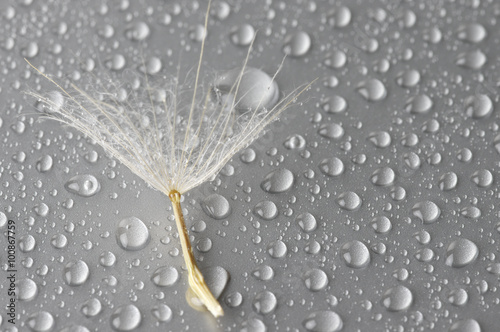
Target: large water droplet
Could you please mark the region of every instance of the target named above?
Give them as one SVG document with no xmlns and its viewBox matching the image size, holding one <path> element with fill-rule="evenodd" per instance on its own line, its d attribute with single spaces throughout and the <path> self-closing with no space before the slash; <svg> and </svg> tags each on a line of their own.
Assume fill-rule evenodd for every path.
<svg viewBox="0 0 500 332">
<path fill-rule="evenodd" d="M 265 220 L 271 220 L 277 217 L 278 215 L 278 209 L 275 203 L 271 201 L 262 201 L 256 204 L 254 208 L 254 213 L 260 217 Z"/>
<path fill-rule="evenodd" d="M 378 101 L 384 99 L 387 95 L 387 91 L 384 85 L 380 80 L 372 78 L 362 82 L 358 85 L 357 90 L 366 100 L 371 101 Z"/>
<path fill-rule="evenodd" d="M 486 188 L 492 185 L 493 183 L 493 175 L 490 171 L 486 169 L 481 169 L 483 170 L 478 170 L 473 173 L 471 177 L 471 179 L 478 187 L 482 188 Z"/>
<path fill-rule="evenodd" d="M 350 191 L 349 191 L 341 194 L 340 194 L 336 200 L 337 204 L 342 208 L 349 211 L 358 210 L 362 203 L 362 200 L 359 195 L 354 192 Z"/>
<path fill-rule="evenodd" d="M 409 308 L 413 301 L 413 295 L 411 291 L 407 287 L 399 285 L 390 289 L 385 292 L 382 298 L 382 304 L 387 310 L 392 311 L 401 311 L 405 310 Z"/>
<path fill-rule="evenodd" d="M 145 247 L 149 243 L 150 237 L 149 231 L 143 221 L 135 217 L 130 217 L 120 221 L 117 226 L 118 226 L 116 233 L 116 239 L 118 243 L 123 249 L 130 250 L 139 250 Z"/>
<path fill-rule="evenodd" d="M 438 185 L 439 183 L 439 188 L 444 191 L 448 191 L 456 188 L 456 187 L 458 183 L 458 177 L 456 173 L 451 171 L 442 175 L 439 180 Z"/>
<path fill-rule="evenodd" d="M 310 213 L 308 211 L 297 216 L 295 220 L 304 232 L 310 232 L 314 231 L 317 227 L 317 223 L 316 218 Z"/>
<path fill-rule="evenodd" d="M 275 295 L 271 292 L 266 290 L 256 295 L 252 303 L 253 308 L 256 313 L 265 315 L 270 313 L 274 311 L 277 305 L 277 299 Z"/>
<path fill-rule="evenodd" d="M 431 201 L 424 201 L 415 204 L 412 209 L 412 214 L 418 218 L 424 223 L 426 224 L 435 222 L 439 217 L 442 211 L 435 203 Z"/>
<path fill-rule="evenodd" d="M 484 40 L 487 36 L 487 32 L 483 25 L 476 23 L 470 23 L 465 25 L 461 25 L 457 30 L 457 35 L 458 39 L 471 43 L 478 43 Z"/>
<path fill-rule="evenodd" d="M 471 51 L 458 55 L 456 60 L 456 64 L 463 67 L 476 70 L 482 68 L 485 63 L 487 62 L 487 58 L 485 54 L 480 50 L 474 50 L 476 51 Z"/>
<path fill-rule="evenodd" d="M 29 316 L 26 321 L 26 325 L 33 331 L 40 332 L 47 332 L 52 330 L 55 324 L 54 318 L 52 314 L 46 311 L 39 311 Z"/>
<path fill-rule="evenodd" d="M 158 286 L 171 286 L 175 284 L 179 278 L 179 274 L 178 270 L 174 267 L 170 266 L 166 266 L 156 269 L 151 278 L 152 281 Z"/>
<path fill-rule="evenodd" d="M 406 110 L 412 113 L 419 114 L 421 114 L 428 113 L 431 109 L 433 105 L 433 102 L 431 98 L 425 94 L 421 94 L 410 98 L 406 103 Z"/>
<path fill-rule="evenodd" d="M 344 131 L 343 127 L 339 124 L 335 123 L 327 123 L 321 125 L 318 131 L 319 135 L 320 135 L 326 138 L 335 139 L 339 139 L 343 137 L 344 135 Z"/>
<path fill-rule="evenodd" d="M 96 194 L 100 191 L 100 184 L 98 180 L 92 175 L 85 174 L 87 175 L 78 175 L 70 179 L 65 185 L 66 190 L 70 192 L 84 197 L 88 197 L 92 196 Z"/>
<path fill-rule="evenodd" d="M 173 315 L 171 309 L 168 305 L 164 304 L 159 304 L 154 306 L 151 310 L 152 315 L 160 322 L 167 322 L 171 321 Z"/>
<path fill-rule="evenodd" d="M 374 171 L 371 176 L 370 179 L 373 184 L 380 186 L 386 186 L 391 185 L 394 183 L 395 179 L 395 173 L 393 169 L 389 167 L 383 167 Z"/>
<path fill-rule="evenodd" d="M 294 176 L 292 172 L 287 169 L 283 168 L 281 169 L 275 170 L 267 174 L 264 179 L 261 183 L 261 188 L 265 191 L 271 193 L 279 193 L 287 191 L 291 189 L 293 185 L 294 181 Z"/>
<path fill-rule="evenodd" d="M 279 98 L 279 88 L 276 82 L 266 73 L 259 69 L 247 66 L 239 84 L 238 92 L 238 96 L 230 96 L 229 93 L 235 93 L 233 88 L 238 82 L 241 70 L 237 68 L 229 71 L 218 77 L 215 83 L 215 92 L 219 95 L 224 96 L 223 100 L 236 100 L 235 108 L 242 111 L 254 110 L 258 108 L 262 108 L 271 109 L 277 102 Z"/>
<path fill-rule="evenodd" d="M 38 288 L 37 285 L 32 279 L 28 278 L 24 278 L 24 279 L 19 280 L 16 285 L 17 289 L 16 291 L 17 297 L 20 301 L 29 301 L 33 300 L 36 296 L 38 292 Z"/>
<path fill-rule="evenodd" d="M 64 268 L 63 275 L 66 283 L 71 286 L 76 286 L 81 285 L 86 282 L 90 274 L 89 266 L 82 260 L 78 260 L 73 262 L 68 263 Z"/>
<path fill-rule="evenodd" d="M 332 158 L 323 159 L 319 164 L 319 168 L 323 174 L 330 176 L 337 176 L 341 175 L 344 171 L 344 163 L 340 159 L 336 157 L 332 157 Z"/>
<path fill-rule="evenodd" d="M 133 330 L 139 326 L 141 322 L 141 312 L 135 305 L 129 304 L 125 305 L 119 307 L 112 313 L 110 318 L 111 326 L 115 329 L 119 331 L 129 331 Z"/>
<path fill-rule="evenodd" d="M 463 267 L 473 262 L 477 257 L 479 253 L 479 250 L 475 243 L 465 238 L 461 238 L 450 243 L 447 249 L 446 254 L 446 259 L 445 261 L 446 265 L 451 266 L 457 268 Z"/>
<path fill-rule="evenodd" d="M 101 312 L 102 308 L 102 305 L 99 299 L 95 298 L 92 298 L 83 303 L 81 310 L 82 314 L 86 316 L 87 317 L 93 317 L 97 315 Z"/>
<path fill-rule="evenodd" d="M 464 103 L 465 112 L 467 116 L 478 119 L 490 116 L 493 111 L 493 103 L 489 96 L 485 94 L 477 94 L 472 96 L 465 98 Z"/>
<path fill-rule="evenodd" d="M 481 332 L 481 328 L 479 324 L 476 320 L 472 319 L 466 319 L 457 322 L 453 324 L 450 328 L 449 332 Z"/>
<path fill-rule="evenodd" d="M 337 332 L 342 330 L 343 326 L 343 322 L 339 315 L 332 311 L 316 311 L 307 316 L 307 318 L 303 320 L 302 324 L 306 329 L 307 331 L 316 332 Z"/>
<path fill-rule="evenodd" d="M 225 197 L 218 194 L 212 194 L 202 199 L 201 205 L 206 214 L 211 217 L 215 219 L 220 220 L 225 218 L 229 216 L 231 212 L 231 208 L 228 201 Z"/>
<path fill-rule="evenodd" d="M 295 57 L 300 57 L 305 55 L 310 50 L 311 46 L 311 38 L 309 34 L 302 31 L 300 31 L 292 35 L 287 36 L 284 41 L 283 52 L 288 55 Z"/>
<path fill-rule="evenodd" d="M 287 248 L 286 244 L 282 241 L 281 240 L 277 240 L 273 242 L 268 245 L 267 250 L 270 256 L 274 258 L 281 258 L 285 256 L 287 252 Z"/>
<path fill-rule="evenodd" d="M 318 291 L 324 289 L 328 284 L 328 279 L 327 275 L 323 270 L 316 268 L 314 268 L 304 273 L 303 278 L 305 284 L 308 289 L 312 291 Z"/>
<path fill-rule="evenodd" d="M 344 261 L 349 267 L 356 268 L 362 268 L 367 266 L 370 262 L 370 254 L 369 250 L 365 244 L 357 240 L 345 243 L 341 248 L 341 256 Z"/>
</svg>

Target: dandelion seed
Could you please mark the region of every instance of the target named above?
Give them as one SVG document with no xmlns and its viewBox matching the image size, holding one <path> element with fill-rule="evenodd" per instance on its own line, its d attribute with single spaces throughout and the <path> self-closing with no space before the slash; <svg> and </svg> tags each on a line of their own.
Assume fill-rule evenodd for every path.
<svg viewBox="0 0 500 332">
<path fill-rule="evenodd" d="M 223 315 L 223 309 L 209 289 L 195 261 L 181 207 L 181 195 L 214 177 L 235 153 L 245 148 L 303 92 L 308 89 L 312 82 L 293 91 L 278 102 L 276 96 L 268 93 L 275 83 L 274 79 L 284 63 L 282 62 L 275 75 L 268 80 L 269 85 L 264 89 L 260 86 L 247 86 L 247 76 L 264 75 L 264 73 L 247 67 L 251 45 L 240 71 L 231 72 L 235 80 L 224 88 L 204 89 L 199 80 L 205 40 L 203 36 L 193 89 L 179 89 L 179 84 L 174 82 L 175 89 L 153 94 L 149 87 L 133 98 L 125 98 L 122 92 L 115 96 L 99 85 L 105 92 L 96 97 L 72 84 L 70 89 L 66 89 L 28 62 L 30 66 L 56 86 L 59 92 L 44 96 L 37 93 L 27 92 L 44 105 L 44 117 L 59 121 L 82 132 L 101 146 L 105 151 L 118 160 L 148 184 L 168 196 L 172 204 L 184 258 L 188 271 L 189 288 L 203 305 L 216 317 Z M 208 22 L 209 3 L 205 18 L 205 30 Z M 191 93 L 187 102 L 185 96 Z M 264 106 L 275 104 L 268 109 Z M 220 82 L 228 83 L 223 78 Z"/>
</svg>

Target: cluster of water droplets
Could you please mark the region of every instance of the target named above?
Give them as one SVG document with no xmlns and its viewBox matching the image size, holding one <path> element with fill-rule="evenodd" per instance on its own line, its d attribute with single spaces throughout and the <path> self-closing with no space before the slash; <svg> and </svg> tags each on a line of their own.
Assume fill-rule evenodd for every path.
<svg viewBox="0 0 500 332">
<path fill-rule="evenodd" d="M 160 75 L 176 66 L 170 55 L 183 48 L 188 59 L 196 59 L 201 40 L 207 35 L 207 58 L 224 69 L 224 57 L 217 58 L 217 42 L 243 56 L 258 30 L 254 54 L 256 67 L 240 89 L 270 85 L 272 69 L 259 64 L 272 47 L 277 64 L 286 55 L 284 70 L 268 91 L 257 90 L 239 100 L 242 110 L 261 104 L 255 94 L 262 95 L 265 107 L 276 103 L 280 94 L 305 81 L 320 78 L 303 103 L 293 107 L 266 135 L 236 156 L 213 182 L 185 196 L 183 203 L 194 250 L 207 282 L 231 319 L 217 321 L 228 331 L 265 332 L 279 328 L 323 332 L 359 330 L 386 331 L 487 331 L 496 327 L 493 313 L 499 301 L 497 281 L 500 269 L 496 247 L 499 230 L 497 160 L 500 153 L 497 68 L 494 64 L 497 4 L 472 2 L 458 9 L 439 3 L 360 6 L 346 1 L 333 4 L 312 1 L 299 4 L 265 2 L 263 24 L 242 14 L 246 9 L 221 0 L 212 5 L 209 21 L 215 21 L 214 32 L 200 24 L 204 8 L 199 4 L 150 4 L 143 8 L 127 0 L 95 6 L 92 11 L 57 22 L 49 16 L 52 6 L 24 0 L 21 6 L 7 6 L 1 14 L 10 25 L 1 28 L 0 55 L 13 64 L 5 67 L 5 74 L 16 73 L 17 80 L 0 88 L 0 95 L 18 89 L 24 80 L 36 81 L 16 57 L 42 64 L 41 55 L 50 54 L 55 64 L 45 63 L 47 72 L 68 72 L 76 82 L 87 72 L 93 74 L 102 67 L 113 72 L 124 72 L 137 58 L 136 45 L 148 45 L 137 69 L 142 75 Z M 16 293 L 21 331 L 89 331 L 101 326 L 120 331 L 188 328 L 197 330 L 207 322 L 184 303 L 187 280 L 168 199 L 145 186 L 83 136 L 48 122 L 37 123 L 32 115 L 19 115 L 26 104 L 8 100 L 0 117 L 0 135 L 6 149 L 0 160 L 0 194 L 6 203 L 0 215 L 0 230 L 5 230 L 10 218 L 19 226 Z M 99 59 L 89 56 L 71 60 L 80 66 L 55 68 L 69 55 L 66 44 L 73 37 L 84 47 L 82 29 L 73 29 L 72 20 L 97 38 L 92 45 L 106 55 Z M 30 38 L 26 28 L 14 34 L 9 30 L 25 21 L 33 22 L 38 38 Z M 214 83 L 220 88 L 235 80 L 239 71 L 228 71 Z M 51 107 L 62 107 L 65 99 L 60 92 L 48 92 Z M 167 30 L 183 42 L 170 46 L 161 38 Z M 49 113 L 55 110 L 37 102 L 36 112 Z M 10 331 L 5 316 L 0 316 L 0 328 Z M 196 299 L 188 293 L 189 303 L 198 309 Z M 161 50 L 149 53 L 151 45 L 162 45 Z M 282 16 L 296 11 L 300 16 Z M 294 70 L 304 75 L 289 76 Z"/>
</svg>

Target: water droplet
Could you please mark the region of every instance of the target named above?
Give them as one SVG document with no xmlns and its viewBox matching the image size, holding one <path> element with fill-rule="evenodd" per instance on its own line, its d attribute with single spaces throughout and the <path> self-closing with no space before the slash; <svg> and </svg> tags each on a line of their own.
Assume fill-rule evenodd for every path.
<svg viewBox="0 0 500 332">
<path fill-rule="evenodd" d="M 19 243 L 19 247 L 22 252 L 32 252 L 36 245 L 36 241 L 34 237 L 30 234 L 26 235 L 24 235 L 20 238 Z"/>
<path fill-rule="evenodd" d="M 125 35 L 128 39 L 136 41 L 142 41 L 146 39 L 147 39 L 150 34 L 150 29 L 148 25 L 144 22 L 140 21 L 141 22 L 136 22 L 128 26 L 125 31 Z"/>
<path fill-rule="evenodd" d="M 372 78 L 362 82 L 358 85 L 357 90 L 366 100 L 371 101 L 378 101 L 384 99 L 387 95 L 387 91 L 384 85 L 380 80 Z"/>
<path fill-rule="evenodd" d="M 362 199 L 359 196 L 359 195 L 354 192 L 350 191 L 343 193 L 339 195 L 336 201 L 338 205 L 342 208 L 346 210 L 351 211 L 359 209 L 362 203 Z"/>
<path fill-rule="evenodd" d="M 485 94 L 477 94 L 472 96 L 465 98 L 464 102 L 464 106 L 466 115 L 473 118 L 478 119 L 484 118 L 490 116 L 493 111 L 493 103 L 489 96 Z"/>
<path fill-rule="evenodd" d="M 81 285 L 86 282 L 90 274 L 90 271 L 88 266 L 85 262 L 81 260 L 77 260 L 69 263 L 64 267 L 63 276 L 66 283 L 71 286 L 76 286 Z"/>
<path fill-rule="evenodd" d="M 294 150 L 300 150 L 305 148 L 306 142 L 306 141 L 302 135 L 296 134 L 291 136 L 290 136 L 285 140 L 284 145 L 287 149 Z"/>
<path fill-rule="evenodd" d="M 368 249 L 366 245 L 358 240 L 355 240 L 350 242 L 345 243 L 341 248 L 341 256 L 347 266 L 354 268 L 362 268 L 367 266 L 370 262 L 370 254 Z"/>
<path fill-rule="evenodd" d="M 409 308 L 413 301 L 413 295 L 411 291 L 407 287 L 400 285 L 396 286 L 396 287 L 388 289 L 384 294 L 382 298 L 382 304 L 387 310 L 392 311 L 401 311 L 405 310 Z"/>
<path fill-rule="evenodd" d="M 237 84 L 242 69 L 237 68 L 226 72 L 216 79 L 214 90 L 220 101 L 231 100 L 237 101 L 235 108 L 241 111 L 249 111 L 262 108 L 268 109 L 272 109 L 279 99 L 279 88 L 275 80 L 262 70 L 247 66 L 241 79 L 236 97 L 231 95 L 234 91 L 233 87 Z"/>
<path fill-rule="evenodd" d="M 179 278 L 179 274 L 178 270 L 174 267 L 170 266 L 162 266 L 164 267 L 159 267 L 153 274 L 151 278 L 154 284 L 161 287 L 170 286 L 174 285 L 178 280 Z"/>
<path fill-rule="evenodd" d="M 485 54 L 480 50 L 474 50 L 476 51 L 471 51 L 464 53 L 461 54 L 457 56 L 455 63 L 460 66 L 463 67 L 476 70 L 482 68 L 485 63 L 487 62 L 487 58 Z"/>
<path fill-rule="evenodd" d="M 241 293 L 239 292 L 234 292 L 229 294 L 228 294 L 225 299 L 225 303 L 230 307 L 234 307 L 233 308 L 237 307 L 241 305 L 243 301 L 243 297 Z"/>
<path fill-rule="evenodd" d="M 376 185 L 381 186 L 386 186 L 391 185 L 394 183 L 395 179 L 395 173 L 393 169 L 389 167 L 381 167 L 383 168 L 379 168 L 373 172 L 370 178 L 371 182 Z"/>
<path fill-rule="evenodd" d="M 38 332 L 47 332 L 52 330 L 55 324 L 54 318 L 52 314 L 46 311 L 39 311 L 29 316 L 26 321 L 26 325 L 32 330 Z"/>
<path fill-rule="evenodd" d="M 378 233 L 379 233 L 383 234 L 388 232 L 392 229 L 392 225 L 391 221 L 388 217 L 384 216 L 374 217 L 371 223 L 372 228 Z"/>
<path fill-rule="evenodd" d="M 344 6 L 340 6 L 340 7 L 330 10 L 327 15 L 327 20 L 328 24 L 334 27 L 341 28 L 345 27 L 350 23 L 352 15 L 350 10 L 348 7 Z"/>
<path fill-rule="evenodd" d="M 304 232 L 310 232 L 314 231 L 317 227 L 317 223 L 316 218 L 310 213 L 308 211 L 297 216 L 295 220 Z"/>
<path fill-rule="evenodd" d="M 328 279 L 327 275 L 323 270 L 316 268 L 315 268 L 306 272 L 303 277 L 304 282 L 307 288 L 312 291 L 318 291 L 324 289 L 328 284 Z"/>
<path fill-rule="evenodd" d="M 341 331 L 343 327 L 343 322 L 339 315 L 332 311 L 316 311 L 307 316 L 307 318 L 303 320 L 302 324 L 306 329 L 307 331 L 318 332 L 334 332 Z"/>
<path fill-rule="evenodd" d="M 135 305 L 129 304 L 118 307 L 110 316 L 111 326 L 115 329 L 119 331 L 128 331 L 133 330 L 139 326 L 141 322 L 141 312 Z"/>
<path fill-rule="evenodd" d="M 438 183 L 439 183 L 439 188 L 444 191 L 448 191 L 456 188 L 456 187 L 458 183 L 458 177 L 456 173 L 451 171 L 447 172 L 441 176 Z"/>
<path fill-rule="evenodd" d="M 457 288 L 459 289 L 454 289 L 450 291 L 447 298 L 448 302 L 456 306 L 463 306 L 467 303 L 468 299 L 468 294 L 466 290 L 462 288 Z"/>
<path fill-rule="evenodd" d="M 287 248 L 286 244 L 282 241 L 280 240 L 276 240 L 268 245 L 267 250 L 270 256 L 274 258 L 281 258 L 285 256 L 287 252 Z"/>
<path fill-rule="evenodd" d="M 481 169 L 483 170 L 478 170 L 473 173 L 471 177 L 471 179 L 478 187 L 482 188 L 486 188 L 492 185 L 493 181 L 493 175 L 490 171 L 486 169 Z"/>
<path fill-rule="evenodd" d="M 323 61 L 324 65 L 330 68 L 337 69 L 344 67 L 347 62 L 347 56 L 344 51 L 338 50 L 336 50 L 330 53 L 329 53 Z"/>
<path fill-rule="evenodd" d="M 440 209 L 434 202 L 430 201 L 424 201 L 415 204 L 412 209 L 412 214 L 418 218 L 424 223 L 427 224 L 435 222 L 439 217 L 441 213 Z"/>
<path fill-rule="evenodd" d="M 410 88 L 416 86 L 420 81 L 420 74 L 417 70 L 413 69 L 408 69 L 410 70 L 403 71 L 398 74 L 396 78 L 396 81 L 399 86 Z"/>
<path fill-rule="evenodd" d="M 21 301 L 29 301 L 33 300 L 36 296 L 38 292 L 38 288 L 37 285 L 32 279 L 28 278 L 24 278 L 24 279 L 19 280 L 16 285 L 17 289 L 16 292 L 17 298 Z"/>
<path fill-rule="evenodd" d="M 66 247 L 66 246 L 68 242 L 67 238 L 64 234 L 58 233 L 59 234 L 55 234 L 51 239 L 51 245 L 58 249 L 62 249 L 62 248 Z"/>
<path fill-rule="evenodd" d="M 310 50 L 311 46 L 311 38 L 309 34 L 302 31 L 300 31 L 292 35 L 287 36 L 284 41 L 283 50 L 284 53 L 293 57 L 300 57 L 305 55 Z"/>
<path fill-rule="evenodd" d="M 271 220 L 277 217 L 278 215 L 278 209 L 275 203 L 271 201 L 262 201 L 258 203 L 257 203 L 254 208 L 254 213 L 258 216 L 265 220 Z"/>
<path fill-rule="evenodd" d="M 109 251 L 106 251 L 102 253 L 99 258 L 99 262 L 102 266 L 106 267 L 110 267 L 114 265 L 116 262 L 116 257 L 113 253 Z"/>
<path fill-rule="evenodd" d="M 471 43 L 478 43 L 484 40 L 487 36 L 487 32 L 483 25 L 476 23 L 470 23 L 465 25 L 461 25 L 457 30 L 457 35 L 458 39 Z"/>
<path fill-rule="evenodd" d="M 256 318 L 249 318 L 247 321 L 243 322 L 240 332 L 264 332 L 268 331 L 266 326 L 260 319 Z"/>
<path fill-rule="evenodd" d="M 110 70 L 118 71 L 124 68 L 126 64 L 126 60 L 124 56 L 121 54 L 115 54 L 104 62 L 106 67 Z"/>
<path fill-rule="evenodd" d="M 264 179 L 261 183 L 261 188 L 265 191 L 271 193 L 279 193 L 287 191 L 291 189 L 293 185 L 294 181 L 294 176 L 292 172 L 287 169 L 283 168 L 281 169 L 275 170 L 267 174 Z"/>
<path fill-rule="evenodd" d="M 331 114 L 335 114 L 339 113 L 344 112 L 346 111 L 348 106 L 347 102 L 343 97 L 336 95 L 335 95 L 325 99 L 322 103 L 322 107 L 324 111 Z"/>
<path fill-rule="evenodd" d="M 260 266 L 252 272 L 252 275 L 258 279 L 258 280 L 267 281 L 271 280 L 274 276 L 274 272 L 273 268 L 268 265 L 262 265 Z"/>
<path fill-rule="evenodd" d="M 336 157 L 335 157 L 324 159 L 320 162 L 319 166 L 319 170 L 320 169 L 322 173 L 328 176 L 337 176 L 341 175 L 344 171 L 344 163 L 340 159 Z"/>
<path fill-rule="evenodd" d="M 36 169 L 40 172 L 43 173 L 47 172 L 52 168 L 53 164 L 53 160 L 51 156 L 50 155 L 46 155 L 41 158 L 41 159 L 37 161 L 36 165 Z"/>
<path fill-rule="evenodd" d="M 376 132 L 373 132 L 369 134 L 368 138 L 375 146 L 380 148 L 384 148 L 388 147 L 391 143 L 392 139 L 389 133 L 385 131 L 380 131 Z"/>
<path fill-rule="evenodd" d="M 262 292 L 257 294 L 254 299 L 252 303 L 253 308 L 256 313 L 265 315 L 270 313 L 274 311 L 277 305 L 277 299 L 275 295 L 271 292 L 266 290 Z"/>
<path fill-rule="evenodd" d="M 479 324 L 476 320 L 472 319 L 466 319 L 457 322 L 453 324 L 450 328 L 449 332 L 481 332 L 481 328 Z"/>
<path fill-rule="evenodd" d="M 446 265 L 451 266 L 457 268 L 463 267 L 473 262 L 477 257 L 479 253 L 479 250 L 475 243 L 465 238 L 461 238 L 450 243 L 447 249 L 446 254 L 446 259 L 445 261 Z"/>
<path fill-rule="evenodd" d="M 95 298 L 92 298 L 88 300 L 82 305 L 81 310 L 82 314 L 86 316 L 87 317 L 93 317 L 97 315 L 101 312 L 102 308 L 102 305 L 99 299 Z"/>
<path fill-rule="evenodd" d="M 37 205 L 33 208 L 33 210 L 38 216 L 45 217 L 48 215 L 50 209 L 49 208 L 45 203 L 41 203 Z"/>
<path fill-rule="evenodd" d="M 227 199 L 219 194 L 212 194 L 202 199 L 201 205 L 206 214 L 212 218 L 219 220 L 223 219 L 229 216 L 231 212 L 231 208 Z"/>
<path fill-rule="evenodd" d="M 481 215 L 481 210 L 478 208 L 474 206 L 469 206 L 471 207 L 466 207 L 461 209 L 460 212 L 461 215 L 467 218 L 472 219 L 478 219 Z"/>
<path fill-rule="evenodd" d="M 171 321 L 173 314 L 171 309 L 168 305 L 164 304 L 159 304 L 152 307 L 151 311 L 152 315 L 160 322 L 167 322 Z"/>
<path fill-rule="evenodd" d="M 150 235 L 148 229 L 142 220 L 141 220 L 136 217 L 130 217 L 122 220 L 118 223 L 117 228 L 116 235 L 116 239 L 118 243 L 123 249 L 128 250 L 139 250 L 144 248 L 148 244 L 150 239 Z"/>
<path fill-rule="evenodd" d="M 246 163 L 250 163 L 256 160 L 256 153 L 254 149 L 252 148 L 247 148 L 241 153 L 240 158 L 242 162 Z"/>
<path fill-rule="evenodd" d="M 92 175 L 78 175 L 72 178 L 67 182 L 66 181 L 65 187 L 67 191 L 84 197 L 88 197 L 92 196 L 96 194 L 100 191 L 100 184 L 98 180 Z"/>
<path fill-rule="evenodd" d="M 320 135 L 326 138 L 335 139 L 339 139 L 343 137 L 344 135 L 344 130 L 342 126 L 336 123 L 328 123 L 326 124 L 322 124 L 319 129 L 318 131 L 319 135 Z"/>
<path fill-rule="evenodd" d="M 423 114 L 427 113 L 432 109 L 433 103 L 432 99 L 428 96 L 425 94 L 421 94 L 410 98 L 408 100 L 406 103 L 406 110 L 409 112 L 417 114 Z"/>
<path fill-rule="evenodd" d="M 253 26 L 249 24 L 244 24 L 235 27 L 231 30 L 230 34 L 230 38 L 232 42 L 236 45 L 241 46 L 246 46 L 250 45 L 255 35 L 255 30 Z"/>
<path fill-rule="evenodd" d="M 423 262 L 429 262 L 434 258 L 435 254 L 433 250 L 428 248 L 424 248 L 419 250 L 418 250 L 415 255 L 415 258 L 420 261 Z"/>
</svg>

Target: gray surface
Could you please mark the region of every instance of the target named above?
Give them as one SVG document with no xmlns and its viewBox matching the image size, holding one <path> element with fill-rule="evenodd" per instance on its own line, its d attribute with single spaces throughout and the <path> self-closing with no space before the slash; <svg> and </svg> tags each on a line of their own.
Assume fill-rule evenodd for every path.
<svg viewBox="0 0 500 332">
<path fill-rule="evenodd" d="M 18 300 L 17 331 L 108 331 L 121 319 L 122 328 L 141 320 L 137 331 L 348 331 L 497 331 L 499 320 L 499 247 L 498 176 L 500 141 L 498 121 L 498 21 L 500 6 L 492 1 L 344 2 L 353 16 L 347 21 L 341 2 L 311 1 L 246 3 L 227 1 L 231 13 L 223 20 L 216 13 L 225 2 L 215 2 L 209 24 L 204 67 L 209 75 L 241 65 L 248 47 L 232 43 L 232 27 L 248 23 L 259 30 L 249 64 L 272 75 L 282 59 L 287 36 L 306 31 L 313 44 L 303 56 L 287 58 L 276 82 L 284 93 L 319 76 L 319 81 L 251 149 L 257 157 L 248 163 L 249 151 L 237 155 L 214 181 L 188 193 L 183 203 L 200 267 L 213 269 L 206 278 L 225 288 L 220 298 L 226 314 L 219 320 L 190 308 L 184 298 L 187 280 L 168 197 L 153 190 L 77 132 L 47 121 L 41 123 L 30 99 L 19 94 L 28 88 L 47 92 L 54 88 L 26 65 L 23 56 L 64 82 L 67 77 L 83 87 L 86 75 L 79 63 L 96 62 L 92 75 L 127 78 L 144 76 L 136 69 L 155 55 L 163 64 L 155 79 L 174 74 L 180 61 L 182 74 L 195 65 L 201 44 L 190 37 L 203 20 L 206 3 L 154 1 L 110 1 L 104 6 L 91 1 L 84 5 L 24 1 L 0 5 L 1 122 L 0 193 L 2 200 L 1 224 L 6 218 L 16 221 L 19 294 L 27 298 Z M 138 240 L 120 247 L 120 224 L 137 217 L 148 230 L 149 242 Z M 100 186 L 99 192 L 89 198 L 75 192 L 67 183 L 76 175 L 95 176 Z M 120 70 L 105 70 L 109 60 L 121 54 L 126 62 Z M 130 32 L 142 21 L 151 31 L 144 40 Z M 4 311 L 0 315 L 0 329 L 14 332 Z M 171 286 L 159 286 L 154 271 L 165 266 L 161 281 Z M 2 303 L 8 302 L 7 283 L 0 286 Z M 269 193 L 269 186 L 284 186 L 282 193 Z M 286 169 L 293 174 L 293 186 L 288 184 Z M 6 270 L 6 255 L 1 255 L 0 262 Z M 97 301 L 102 309 L 93 313 Z M 299 39 L 296 51 L 305 45 Z M 117 260 L 107 267 L 112 255 Z M 269 181 L 265 175 L 277 172 Z M 169 320 L 162 323 L 156 314 Z M 206 212 L 213 206 L 215 215 Z"/>
</svg>

